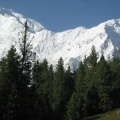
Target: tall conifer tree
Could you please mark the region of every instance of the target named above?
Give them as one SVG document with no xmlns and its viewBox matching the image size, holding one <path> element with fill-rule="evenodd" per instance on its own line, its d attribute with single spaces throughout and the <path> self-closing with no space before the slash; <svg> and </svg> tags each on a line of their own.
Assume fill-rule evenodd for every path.
<svg viewBox="0 0 120 120">
<path fill-rule="evenodd" d="M 98 90 L 100 101 L 99 105 L 100 109 L 102 109 L 104 111 L 110 110 L 112 107 L 112 103 L 110 95 L 111 89 L 111 72 L 109 67 L 106 61 L 105 60 L 103 55 L 102 55 L 100 60 L 98 69 L 97 74 L 97 75 L 99 82 L 99 90 Z"/>
<path fill-rule="evenodd" d="M 19 97 L 20 102 L 19 111 L 19 115 L 20 113 L 19 119 L 22 120 L 23 118 L 27 120 L 28 119 L 30 119 L 31 113 L 28 111 L 30 110 L 29 105 L 29 97 L 28 95 L 29 91 L 29 87 L 27 87 L 31 84 L 32 78 L 32 62 L 34 61 L 35 55 L 32 51 L 32 45 L 28 35 L 28 30 L 27 21 L 26 21 L 24 26 L 23 37 L 24 38 L 20 39 L 20 52 L 21 56 L 20 61 L 20 71 L 19 75 L 20 73 L 19 82 L 20 80 L 19 89 L 20 90 Z"/>
<path fill-rule="evenodd" d="M 19 79 L 20 65 L 20 61 L 19 63 L 20 56 L 16 53 L 16 49 L 12 46 L 5 59 L 3 59 L 1 63 L 0 76 L 0 80 L 2 84 L 1 85 L 3 86 L 0 86 L 0 100 L 1 105 L 0 109 L 1 109 L 0 111 L 4 113 L 1 113 L 1 119 L 12 120 L 16 120 L 18 117 L 19 104 L 18 101 L 19 97 L 18 99 L 19 93 Z"/>
<path fill-rule="evenodd" d="M 65 71 L 63 65 L 63 60 L 61 57 L 60 60 L 58 62 L 55 73 L 55 77 L 53 83 L 53 102 L 52 106 L 54 114 L 54 119 L 61 120 L 63 118 L 65 107 L 64 103 L 65 101 L 65 89 L 64 85 L 65 87 L 65 82 L 64 75 Z"/>
<path fill-rule="evenodd" d="M 72 95 L 67 107 L 66 118 L 66 120 L 75 120 L 80 119 L 84 116 L 83 113 L 83 99 L 84 87 L 84 83 L 85 71 L 83 63 L 81 62 L 78 68 L 77 73 L 77 78 L 75 86 L 75 90 Z"/>
</svg>

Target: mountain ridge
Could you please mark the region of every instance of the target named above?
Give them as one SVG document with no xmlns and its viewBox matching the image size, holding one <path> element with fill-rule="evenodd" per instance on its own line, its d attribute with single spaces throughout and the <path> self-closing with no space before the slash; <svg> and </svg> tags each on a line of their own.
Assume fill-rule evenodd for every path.
<svg viewBox="0 0 120 120">
<path fill-rule="evenodd" d="M 78 67 L 80 61 L 84 59 L 85 55 L 88 56 L 90 53 L 92 46 L 94 45 L 98 54 L 99 59 L 100 57 L 103 53 L 106 59 L 111 59 L 116 56 L 120 58 L 120 19 L 115 19 L 109 20 L 96 26 L 89 29 L 88 29 L 84 27 L 79 27 L 61 32 L 53 32 L 47 29 L 39 23 L 20 14 L 8 9 L 0 8 L 0 55 L 0 59 L 5 56 L 8 50 L 10 49 L 11 45 L 16 45 L 17 50 L 19 51 L 18 49 L 19 39 L 22 37 L 20 33 L 23 31 L 24 24 L 27 19 L 28 27 L 28 29 L 29 39 L 32 40 L 33 47 L 33 51 L 36 52 L 36 58 L 40 61 L 44 61 L 42 60 L 47 59 L 49 64 L 53 64 L 54 67 L 56 65 L 59 58 L 62 57 L 64 61 L 64 65 L 66 69 L 69 65 L 73 71 L 75 69 Z"/>
</svg>

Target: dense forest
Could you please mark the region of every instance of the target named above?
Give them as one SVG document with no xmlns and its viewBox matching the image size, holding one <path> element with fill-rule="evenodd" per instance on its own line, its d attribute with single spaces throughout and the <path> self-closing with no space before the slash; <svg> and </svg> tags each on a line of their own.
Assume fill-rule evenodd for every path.
<svg viewBox="0 0 120 120">
<path fill-rule="evenodd" d="M 23 34 L 23 38 L 21 38 L 20 49 L 20 53 L 19 55 L 13 45 L 6 55 L 0 62 L 0 120 L 83 120 L 90 116 L 100 113 L 108 111 L 112 109 L 120 107 L 120 58 L 114 58 L 111 60 L 106 61 L 103 55 L 98 61 L 98 55 L 96 51 L 94 46 L 92 47 L 90 55 L 87 57 L 85 56 L 84 60 L 80 62 L 78 68 L 72 73 L 69 66 L 66 70 L 64 67 L 64 62 L 62 58 L 60 58 L 56 67 L 53 71 L 53 66 L 48 64 L 46 59 L 41 63 L 35 60 L 35 53 L 32 52 L 32 47 L 31 43 L 28 39 L 27 34 L 27 23 L 26 21 L 24 28 Z"/>
</svg>

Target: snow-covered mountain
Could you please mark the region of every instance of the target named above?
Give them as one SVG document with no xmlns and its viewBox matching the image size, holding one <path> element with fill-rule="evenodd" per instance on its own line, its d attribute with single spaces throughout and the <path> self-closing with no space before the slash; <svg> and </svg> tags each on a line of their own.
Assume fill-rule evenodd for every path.
<svg viewBox="0 0 120 120">
<path fill-rule="evenodd" d="M 70 65 L 72 69 L 76 69 L 80 61 L 84 59 L 85 55 L 88 56 L 90 53 L 92 46 L 94 45 L 99 55 L 99 58 L 103 53 L 106 59 L 112 59 L 114 55 L 115 56 L 120 56 L 120 19 L 113 19 L 106 22 L 102 23 L 97 26 L 90 29 L 87 29 L 83 27 L 80 27 L 73 29 L 61 32 L 56 33 L 49 30 L 48 30 L 39 23 L 20 14 L 14 12 L 14 11 L 2 8 L 0 8 L 0 59 L 5 56 L 11 45 L 16 45 L 17 49 L 18 49 L 19 40 L 21 37 L 21 32 L 23 31 L 23 27 L 26 20 L 27 20 L 28 25 L 29 29 L 28 30 L 29 38 L 32 39 L 33 45 L 33 51 L 36 52 L 37 60 L 42 61 L 45 59 L 47 59 L 50 65 L 51 64 L 56 65 L 58 61 L 58 60 L 61 56 L 63 58 L 65 67 L 69 66 Z"/>
</svg>

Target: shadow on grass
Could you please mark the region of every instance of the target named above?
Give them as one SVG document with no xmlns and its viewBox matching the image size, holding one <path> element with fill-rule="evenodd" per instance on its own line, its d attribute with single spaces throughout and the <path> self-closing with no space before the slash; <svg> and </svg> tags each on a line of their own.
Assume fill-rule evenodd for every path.
<svg viewBox="0 0 120 120">
<path fill-rule="evenodd" d="M 85 118 L 81 119 L 84 120 L 96 120 L 102 117 L 106 117 L 105 116 L 110 114 L 113 112 L 114 112 L 114 110 L 109 111 L 104 113 L 102 113 L 95 115 Z"/>
</svg>

